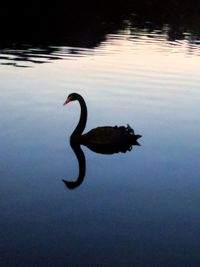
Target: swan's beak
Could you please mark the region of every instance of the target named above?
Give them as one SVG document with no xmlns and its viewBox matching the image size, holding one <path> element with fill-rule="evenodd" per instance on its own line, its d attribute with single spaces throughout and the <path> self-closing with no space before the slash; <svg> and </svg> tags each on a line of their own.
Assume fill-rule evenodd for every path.
<svg viewBox="0 0 200 267">
<path fill-rule="evenodd" d="M 68 104 L 71 100 L 71 98 L 69 96 L 63 104 L 64 105 Z"/>
</svg>

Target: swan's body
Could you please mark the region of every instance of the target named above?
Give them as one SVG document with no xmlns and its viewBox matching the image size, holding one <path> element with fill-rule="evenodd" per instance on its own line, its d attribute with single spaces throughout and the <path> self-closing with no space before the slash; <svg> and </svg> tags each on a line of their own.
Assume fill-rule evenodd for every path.
<svg viewBox="0 0 200 267">
<path fill-rule="evenodd" d="M 133 144 L 134 145 L 139 144 L 136 140 L 137 137 L 135 136 L 133 131 L 131 127 L 129 125 L 126 127 L 122 126 L 118 127 L 117 126 L 111 127 L 113 126 L 108 126 L 98 127 L 91 130 L 87 133 L 82 135 L 80 139 L 80 143 L 86 146 L 92 150 L 93 151 L 106 154 L 111 154 L 121 152 L 126 152 L 127 150 L 131 150 Z"/>
<path fill-rule="evenodd" d="M 71 140 L 75 140 L 81 144 L 86 146 L 92 150 L 99 153 L 111 154 L 121 152 L 125 152 L 132 149 L 132 145 L 140 145 L 136 140 L 142 136 L 140 135 L 135 135 L 133 129 L 129 125 L 125 126 L 108 126 L 98 127 L 91 130 L 87 133 L 82 135 L 86 125 L 87 117 L 87 109 L 86 104 L 82 96 L 76 93 L 71 93 L 68 97 L 64 104 L 64 105 L 72 101 L 76 100 L 80 103 L 81 109 L 81 113 L 80 117 L 79 122 L 76 127 L 71 136 Z"/>
</svg>

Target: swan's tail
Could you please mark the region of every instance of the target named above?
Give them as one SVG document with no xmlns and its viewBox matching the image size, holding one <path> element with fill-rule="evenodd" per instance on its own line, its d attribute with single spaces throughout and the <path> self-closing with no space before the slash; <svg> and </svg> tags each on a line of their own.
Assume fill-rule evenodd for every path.
<svg viewBox="0 0 200 267">
<path fill-rule="evenodd" d="M 136 145 L 141 146 L 139 142 L 137 140 L 143 136 L 141 135 L 139 135 L 135 134 L 134 130 L 133 129 L 129 124 L 127 124 L 126 131 L 131 135 L 132 139 L 132 145 Z"/>
<path fill-rule="evenodd" d="M 136 145 L 141 146 L 139 142 L 137 140 L 143 136 L 141 135 L 134 135 L 133 138 L 133 145 Z"/>
</svg>

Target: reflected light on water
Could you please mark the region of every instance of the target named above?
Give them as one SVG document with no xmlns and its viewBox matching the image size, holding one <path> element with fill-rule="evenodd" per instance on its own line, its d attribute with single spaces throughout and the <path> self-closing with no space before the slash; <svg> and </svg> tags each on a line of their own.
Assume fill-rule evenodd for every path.
<svg viewBox="0 0 200 267">
<path fill-rule="evenodd" d="M 56 60 L 65 60 L 76 59 L 87 56 L 107 56 L 110 54 L 116 54 L 127 53 L 129 59 L 132 63 L 130 56 L 134 54 L 134 57 L 139 54 L 140 60 L 145 60 L 147 56 L 151 58 L 157 56 L 156 60 L 160 59 L 160 54 L 169 56 L 173 54 L 185 55 L 189 57 L 193 55 L 200 55 L 200 51 L 198 42 L 191 42 L 190 37 L 189 39 L 190 34 L 184 34 L 185 38 L 182 40 L 167 41 L 168 37 L 166 34 L 154 32 L 152 33 L 141 31 L 137 32 L 137 28 L 131 31 L 127 30 L 120 31 L 116 34 L 108 34 L 105 41 L 102 41 L 99 47 L 93 49 L 77 47 L 71 47 L 49 46 L 45 48 L 35 47 L 29 45 L 21 46 L 19 50 L 17 47 L 11 48 L 5 48 L 0 50 L 0 63 L 4 65 L 11 65 L 20 67 L 30 67 L 35 65 L 33 64 L 38 64 L 52 62 Z"/>
</svg>

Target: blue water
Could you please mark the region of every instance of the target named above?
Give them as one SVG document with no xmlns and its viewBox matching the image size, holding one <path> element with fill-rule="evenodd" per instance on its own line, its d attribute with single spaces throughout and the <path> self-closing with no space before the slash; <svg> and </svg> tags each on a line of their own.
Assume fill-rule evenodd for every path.
<svg viewBox="0 0 200 267">
<path fill-rule="evenodd" d="M 30 61 L 14 58 L 11 50 L 1 51 L 0 80 L 0 148 L 0 211 L 0 265 L 5 267 L 24 266 L 174 266 L 200 266 L 199 242 L 200 236 L 200 215 L 199 211 L 200 195 L 199 144 L 200 124 L 200 89 L 200 52 L 198 44 L 191 44 L 186 38 L 180 41 L 168 41 L 164 33 L 131 32 L 127 29 L 114 34 L 109 34 L 99 47 L 92 49 L 65 47 L 55 47 L 51 57 L 38 48 L 39 58 L 33 48 L 25 50 L 29 55 Z M 130 124 L 137 134 L 144 136 L 140 139 L 141 147 L 134 147 L 131 152 L 108 155 L 97 154 L 83 147 L 86 160 L 86 175 L 82 184 L 74 190 L 68 190 L 60 179 L 76 180 L 78 172 L 78 163 L 69 143 L 69 138 L 78 121 L 80 110 L 78 103 L 73 102 L 63 108 L 62 104 L 70 92 L 78 92 L 84 97 L 88 108 L 88 118 L 86 131 L 97 126 Z"/>
</svg>

